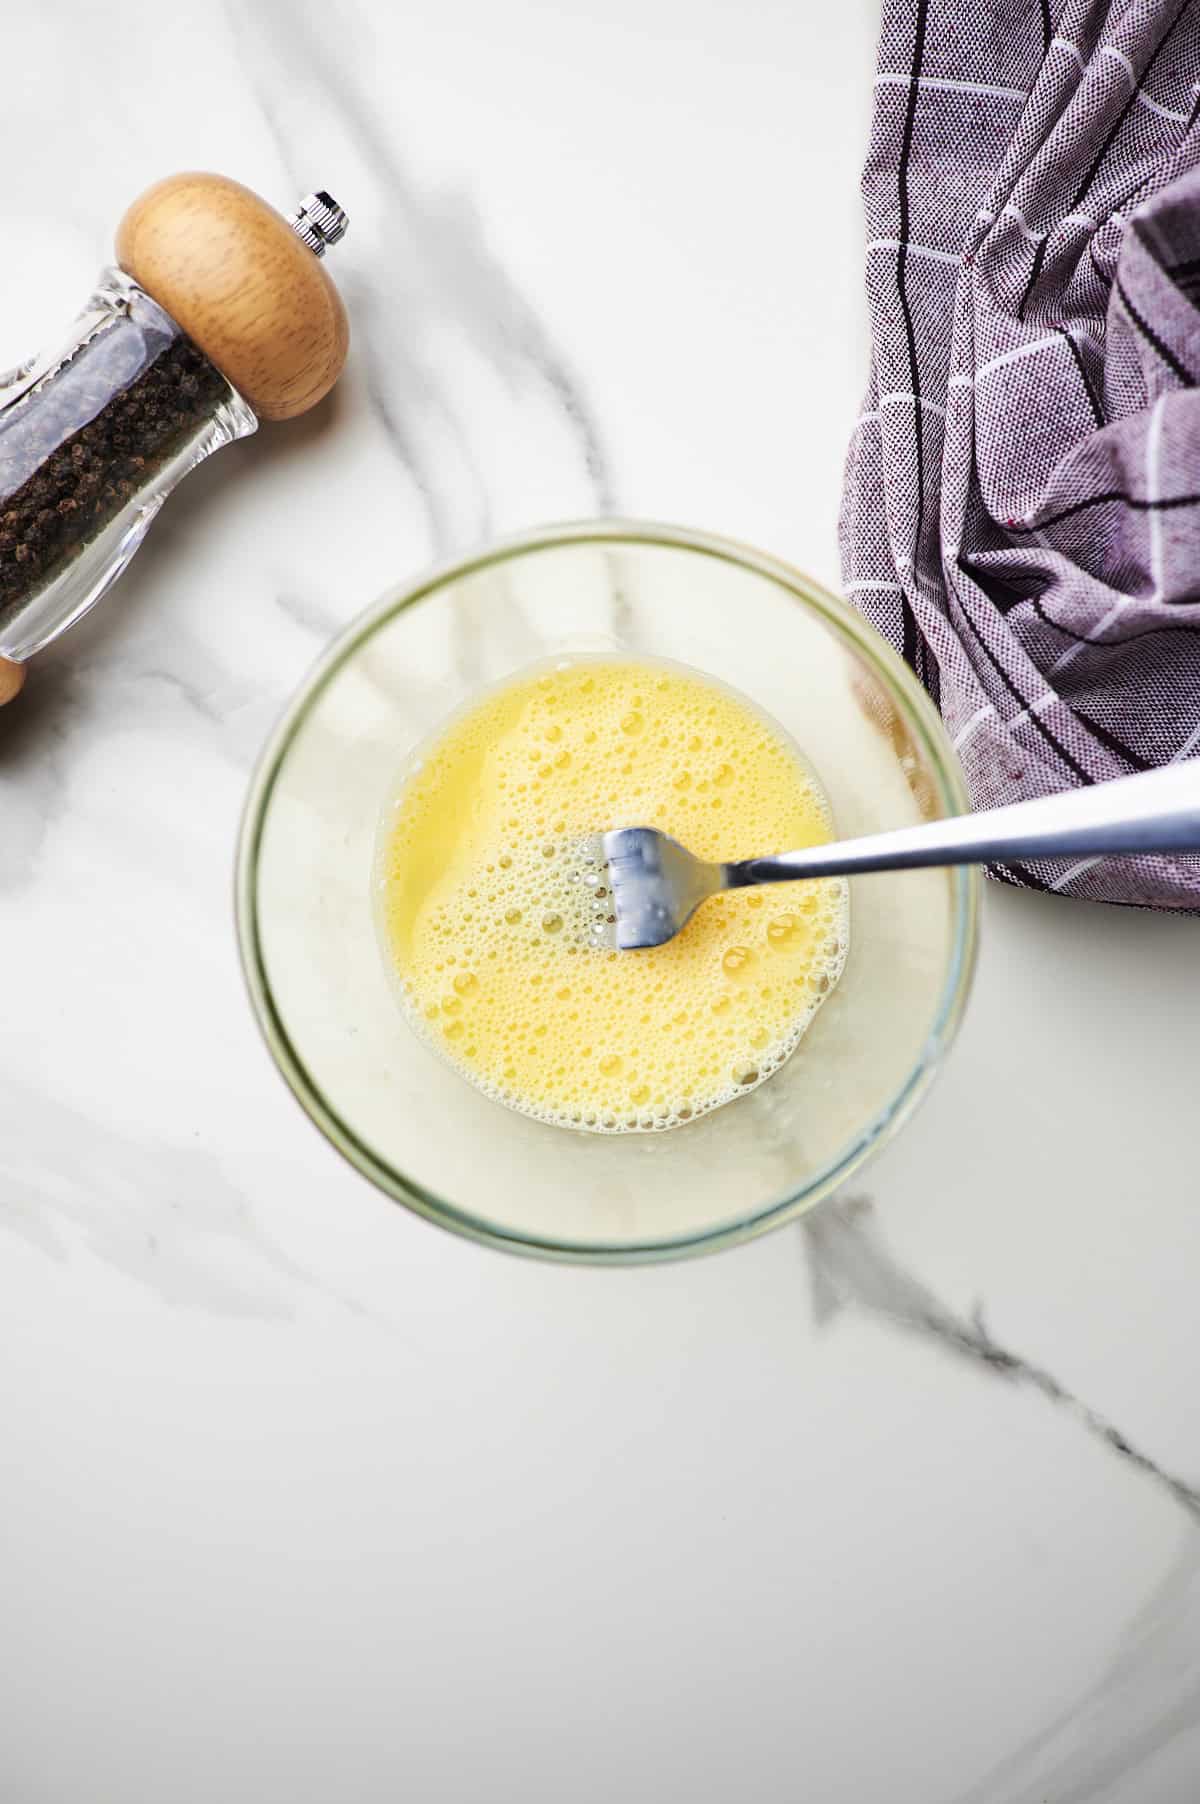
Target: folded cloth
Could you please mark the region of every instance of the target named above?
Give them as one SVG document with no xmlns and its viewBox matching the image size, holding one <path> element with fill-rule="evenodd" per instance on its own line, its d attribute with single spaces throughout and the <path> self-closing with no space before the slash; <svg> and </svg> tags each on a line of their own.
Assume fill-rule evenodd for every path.
<svg viewBox="0 0 1200 1804">
<path fill-rule="evenodd" d="M 872 137 L 863 179 L 873 357 L 869 393 L 850 448 L 840 524 L 847 596 L 911 663 L 943 713 L 977 807 L 989 807 L 1200 755 L 1200 86 L 1200 0 L 884 0 Z M 1200 910 L 1200 856 L 1006 863 L 991 873 L 1011 883 L 1104 901 Z"/>
</svg>

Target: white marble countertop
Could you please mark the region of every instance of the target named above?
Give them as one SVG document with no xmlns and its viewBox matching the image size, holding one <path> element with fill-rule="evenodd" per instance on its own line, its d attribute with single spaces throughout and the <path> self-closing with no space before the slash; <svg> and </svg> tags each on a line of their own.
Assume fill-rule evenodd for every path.
<svg viewBox="0 0 1200 1804">
<path fill-rule="evenodd" d="M 1194 1145 L 1200 972 L 1196 923 L 989 892 L 978 989 L 951 1066 L 917 1120 L 849 1196 L 737 1254 L 631 1272 L 547 1268 L 477 1249 L 404 1214 L 345 1168 L 288 1097 L 252 1024 L 235 957 L 229 877 L 240 799 L 265 730 L 329 634 L 392 581 L 493 531 L 613 508 L 742 535 L 837 582 L 834 528 L 842 454 L 864 374 L 857 183 L 871 75 L 873 8 L 864 0 L 821 12 L 781 1 L 414 0 L 408 5 L 131 4 L 116 11 L 53 0 L 5 20 L 8 279 L 0 296 L 0 363 L 32 350 L 83 300 L 126 200 L 165 171 L 217 166 L 286 206 L 312 185 L 330 187 L 354 218 L 335 260 L 356 336 L 346 380 L 317 415 L 224 452 L 184 485 L 111 602 L 45 657 L 0 726 L 0 930 L 6 950 L 0 1061 L 0 1791 L 5 1804 L 457 1804 L 477 1800 L 747 1804 L 1193 1804 L 1200 1791 L 1200 1216 Z"/>
</svg>

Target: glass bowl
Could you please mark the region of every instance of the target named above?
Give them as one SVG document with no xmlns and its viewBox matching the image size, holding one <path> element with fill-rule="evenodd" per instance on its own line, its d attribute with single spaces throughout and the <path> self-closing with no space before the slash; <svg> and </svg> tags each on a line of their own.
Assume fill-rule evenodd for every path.
<svg viewBox="0 0 1200 1804">
<path fill-rule="evenodd" d="M 820 777 L 843 837 L 967 810 L 963 779 L 937 714 L 913 676 L 886 643 L 843 603 L 779 560 L 715 537 L 670 527 L 614 521 L 555 526 L 491 548 L 388 594 L 337 639 L 311 673 L 268 742 L 251 786 L 238 847 L 237 906 L 241 954 L 254 1010 L 281 1072 L 314 1122 L 353 1165 L 396 1200 L 453 1230 L 512 1251 L 599 1263 L 679 1257 L 737 1242 L 794 1218 L 844 1179 L 908 1117 L 947 1052 L 963 1010 L 974 960 L 979 888 L 977 870 L 871 874 L 851 881 L 849 951 L 842 977 L 788 1062 L 759 1088 L 692 1122 L 659 1134 L 589 1135 L 523 1117 L 475 1089 L 411 1030 L 387 976 L 373 918 L 371 879 L 377 824 L 407 755 L 478 691 L 548 657 L 611 653 L 671 659 L 716 676 L 754 701 L 792 736 Z"/>
</svg>

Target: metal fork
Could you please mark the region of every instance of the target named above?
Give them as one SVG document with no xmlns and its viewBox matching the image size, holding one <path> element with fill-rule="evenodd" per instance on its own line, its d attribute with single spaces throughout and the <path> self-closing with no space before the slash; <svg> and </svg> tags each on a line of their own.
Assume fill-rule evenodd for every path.
<svg viewBox="0 0 1200 1804">
<path fill-rule="evenodd" d="M 659 946 L 674 937 L 707 898 L 720 890 L 810 878 L 885 870 L 999 861 L 1200 850 L 1200 763 L 1199 759 L 1023 803 L 786 853 L 721 864 L 700 861 L 669 835 L 648 827 L 621 828 L 598 836 L 612 897 L 608 920 L 621 950 Z"/>
</svg>

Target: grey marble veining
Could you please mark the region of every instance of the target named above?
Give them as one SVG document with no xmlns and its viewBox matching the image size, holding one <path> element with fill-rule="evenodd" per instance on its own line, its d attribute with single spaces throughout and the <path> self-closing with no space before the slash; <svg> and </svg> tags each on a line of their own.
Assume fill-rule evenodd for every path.
<svg viewBox="0 0 1200 1804">
<path fill-rule="evenodd" d="M 1200 1487 L 1168 1472 L 1130 1442 L 1121 1429 L 1068 1390 L 1051 1372 L 996 1341 L 986 1325 L 982 1304 L 966 1318 L 945 1305 L 919 1277 L 903 1268 L 888 1249 L 870 1197 L 855 1195 L 838 1198 L 801 1220 L 800 1229 L 808 1249 L 813 1317 L 819 1328 L 828 1325 L 847 1307 L 859 1308 L 904 1332 L 926 1338 L 951 1355 L 976 1364 L 989 1374 L 1027 1387 L 1069 1414 L 1088 1432 L 1159 1485 L 1192 1517 L 1200 1522 Z"/>
<path fill-rule="evenodd" d="M 1191 1528 L 1182 1532 L 1177 1554 L 1103 1662 L 1097 1680 L 999 1764 L 983 1782 L 963 1794 L 956 1804 L 1043 1804 L 1048 1797 L 1056 1804 L 1082 1804 L 1111 1795 L 1123 1779 L 1134 1778 L 1178 1739 L 1194 1738 L 1200 1718 L 1200 1658 L 1194 1618 L 1200 1603 L 1200 1536 Z M 1179 1798 L 1187 1797 L 1186 1762 L 1181 1771 Z"/>
<path fill-rule="evenodd" d="M 0 1225 L 57 1261 L 67 1260 L 72 1243 L 144 1285 L 165 1303 L 223 1315 L 288 1320 L 294 1286 L 312 1281 L 279 1247 L 273 1246 L 254 1221 L 247 1200 L 229 1180 L 211 1150 L 195 1146 L 173 1147 L 153 1136 L 138 1144 L 34 1093 L 8 1091 L 6 1108 L 27 1130 L 71 1146 L 72 1156 L 95 1175 L 85 1198 L 65 1174 L 6 1156 L 3 1167 L 7 1204 Z M 238 1254 L 231 1271 L 221 1256 L 232 1247 Z"/>
<path fill-rule="evenodd" d="M 489 472 L 481 462 L 467 408 L 471 391 L 446 382 L 444 361 L 486 360 L 491 381 L 516 401 L 533 392 L 545 445 L 547 493 L 566 492 L 561 460 L 574 464 L 580 512 L 615 512 L 614 483 L 598 425 L 574 373 L 530 302 L 503 266 L 469 195 L 435 190 L 415 180 L 392 129 L 384 127 L 369 70 L 346 54 L 356 35 L 353 7 L 342 14 L 333 34 L 294 9 L 249 6 L 228 0 L 227 13 L 286 170 L 298 184 L 312 108 L 333 111 L 370 187 L 356 206 L 374 215 L 378 231 L 369 278 L 351 277 L 346 291 L 366 368 L 367 399 L 406 478 L 416 486 L 427 515 L 431 548 L 438 556 L 483 539 L 495 528 Z M 514 406 L 511 433 L 526 438 L 528 423 Z"/>
</svg>

